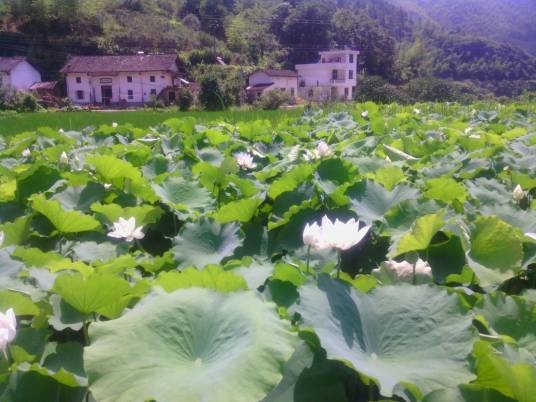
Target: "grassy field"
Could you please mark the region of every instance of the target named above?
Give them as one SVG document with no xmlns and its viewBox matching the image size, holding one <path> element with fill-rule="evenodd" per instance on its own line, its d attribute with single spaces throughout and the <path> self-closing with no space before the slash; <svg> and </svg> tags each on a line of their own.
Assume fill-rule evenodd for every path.
<svg viewBox="0 0 536 402">
<path fill-rule="evenodd" d="M 212 121 L 221 119 L 230 122 L 264 119 L 276 122 L 289 117 L 296 117 L 303 113 L 302 108 L 273 111 L 255 110 L 243 110 L 210 112 L 200 111 L 185 112 L 171 111 L 149 111 L 145 110 L 106 112 L 56 112 L 24 113 L 0 115 L 0 135 L 11 135 L 36 129 L 40 127 L 50 127 L 56 129 L 81 129 L 88 126 L 97 126 L 103 124 L 120 123 L 130 123 L 136 127 L 145 128 L 156 125 L 169 118 L 191 116 L 201 121 Z"/>
</svg>

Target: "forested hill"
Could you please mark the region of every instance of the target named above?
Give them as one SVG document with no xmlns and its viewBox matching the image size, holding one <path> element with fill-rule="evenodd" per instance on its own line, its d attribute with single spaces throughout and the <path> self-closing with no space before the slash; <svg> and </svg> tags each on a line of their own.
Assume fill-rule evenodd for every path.
<svg viewBox="0 0 536 402">
<path fill-rule="evenodd" d="M 536 78 L 536 59 L 518 48 L 466 35 L 449 33 L 427 18 L 419 18 L 386 0 L 232 0 L 0 0 L 0 55 L 25 54 L 45 72 L 45 78 L 57 78 L 57 72 L 69 54 L 107 54 L 130 53 L 142 50 L 148 52 L 179 52 L 184 70 L 191 73 L 202 63 L 212 63 L 216 54 L 232 64 L 247 66 L 293 67 L 295 63 L 316 61 L 316 51 L 335 46 L 350 46 L 361 50 L 362 72 L 372 75 L 380 75 L 394 82 L 406 82 L 414 77 L 431 76 L 457 80 L 500 81 L 528 80 Z"/>
<path fill-rule="evenodd" d="M 536 1 L 532 0 L 390 0 L 395 4 L 402 6 L 406 10 L 421 16 L 429 17 L 447 29 L 492 39 L 503 43 L 516 45 L 536 55 Z"/>
</svg>

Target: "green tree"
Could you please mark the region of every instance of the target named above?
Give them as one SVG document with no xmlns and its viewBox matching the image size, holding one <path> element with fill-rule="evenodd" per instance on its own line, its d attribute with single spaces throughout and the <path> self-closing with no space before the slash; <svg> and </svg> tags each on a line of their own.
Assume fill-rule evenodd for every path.
<svg viewBox="0 0 536 402">
<path fill-rule="evenodd" d="M 216 74 L 212 72 L 208 72 L 200 77 L 199 81 L 200 87 L 199 102 L 205 109 L 210 110 L 221 110 L 227 107 L 224 94 L 220 86 L 218 78 Z"/>
</svg>

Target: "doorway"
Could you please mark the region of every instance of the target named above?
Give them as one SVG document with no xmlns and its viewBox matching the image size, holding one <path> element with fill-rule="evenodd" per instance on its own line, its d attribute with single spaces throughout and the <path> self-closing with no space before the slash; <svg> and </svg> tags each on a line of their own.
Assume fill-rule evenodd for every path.
<svg viewBox="0 0 536 402">
<path fill-rule="evenodd" d="M 105 85 L 107 86 L 101 86 L 101 90 L 102 104 L 106 106 L 110 105 L 112 101 L 113 95 L 113 93 L 112 86 Z"/>
<path fill-rule="evenodd" d="M 176 101 L 176 93 L 174 91 L 170 91 L 168 94 L 169 98 L 169 102 L 170 104 L 174 104 Z"/>
</svg>

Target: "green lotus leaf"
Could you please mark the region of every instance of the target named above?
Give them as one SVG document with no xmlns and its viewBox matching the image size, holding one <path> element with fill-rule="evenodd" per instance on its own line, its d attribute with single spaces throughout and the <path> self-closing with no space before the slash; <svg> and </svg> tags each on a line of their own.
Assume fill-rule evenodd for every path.
<svg viewBox="0 0 536 402">
<path fill-rule="evenodd" d="M 466 362 L 476 336 L 471 327 L 472 318 L 461 304 L 457 296 L 432 286 L 416 286 L 406 285 L 379 287 L 366 294 L 357 291 L 348 285 L 323 275 L 319 279 L 318 285 L 314 284 L 305 285 L 298 289 L 300 296 L 298 304 L 293 307 L 303 317 L 303 326 L 314 328 L 329 358 L 350 362 L 357 371 L 374 379 L 379 385 L 381 394 L 388 397 L 398 392 L 397 385 L 406 383 L 413 384 L 424 394 L 440 389 L 446 389 L 468 381 L 473 377 Z"/>
<path fill-rule="evenodd" d="M 475 347 L 477 380 L 473 383 L 477 385 L 496 390 L 506 396 L 520 402 L 534 402 L 534 389 L 536 389 L 536 369 L 533 356 L 528 357 L 522 353 L 522 351 L 513 349 L 509 346 L 505 345 L 499 349 L 493 348 L 489 343 L 478 342 Z"/>
<path fill-rule="evenodd" d="M 395 257 L 409 252 L 423 250 L 427 249 L 436 233 L 444 226 L 444 212 L 439 212 L 439 213 L 427 215 L 417 219 L 413 224 L 408 232 L 401 236 L 396 243 L 394 243 L 390 249 L 390 258 Z"/>
<path fill-rule="evenodd" d="M 471 231 L 470 245 L 470 249 L 467 255 L 469 265 L 479 278 L 482 285 L 496 285 L 513 276 L 520 270 L 523 257 L 523 247 L 521 237 L 513 227 L 496 217 L 481 217 L 477 218 Z"/>
<path fill-rule="evenodd" d="M 417 189 L 404 185 L 400 185 L 394 188 L 393 191 L 388 191 L 381 185 L 372 181 L 362 181 L 350 187 L 346 193 L 350 200 L 352 208 L 359 218 L 370 224 L 374 221 L 378 220 L 382 220 L 387 211 L 398 204 L 404 201 L 414 199 L 420 195 Z"/>
<path fill-rule="evenodd" d="M 76 271 L 85 276 L 89 275 L 93 272 L 93 268 L 81 261 L 73 261 L 58 254 L 53 252 L 44 252 L 37 248 L 28 248 L 18 247 L 13 251 L 12 256 L 21 260 L 29 267 L 45 268 L 54 273 L 65 270 L 71 270 Z"/>
<path fill-rule="evenodd" d="M 99 322 L 90 326 L 91 346 L 86 348 L 84 356 L 91 391 L 97 401 L 132 402 L 150 400 L 192 402 L 207 401 L 230 402 L 257 402 L 266 396 L 281 380 L 283 367 L 294 351 L 297 339 L 289 330 L 289 326 L 276 315 L 273 304 L 263 302 L 259 296 L 251 292 L 230 293 L 225 294 L 199 288 L 180 290 L 170 294 L 157 292 L 150 295 L 119 319 L 107 322 Z"/>
<path fill-rule="evenodd" d="M 26 216 L 23 216 L 16 219 L 12 222 L 6 222 L 0 225 L 0 232 L 3 232 L 5 237 L 3 242 L 0 247 L 4 247 L 12 245 L 19 245 L 23 243 L 28 238 L 30 230 L 30 226 L 32 218 L 31 214 Z"/>
<path fill-rule="evenodd" d="M 470 385 L 461 385 L 457 388 L 446 390 L 440 390 L 432 392 L 423 399 L 423 402 L 484 402 L 482 401 L 491 402 L 515 402 L 515 400 L 506 396 L 495 390 L 472 384 Z"/>
<path fill-rule="evenodd" d="M 262 202 L 262 200 L 255 198 L 249 198 L 230 202 L 219 209 L 214 215 L 214 219 L 220 223 L 226 223 L 234 221 L 245 222 L 249 222 L 255 215 L 259 206 Z"/>
<path fill-rule="evenodd" d="M 427 190 L 424 194 L 425 197 L 447 203 L 457 200 L 463 203 L 467 197 L 467 191 L 465 187 L 451 177 L 441 177 L 437 178 L 431 179 L 426 182 Z"/>
<path fill-rule="evenodd" d="M 130 287 L 127 281 L 113 274 L 99 274 L 92 274 L 89 278 L 84 278 L 80 275 L 63 274 L 58 276 L 55 281 L 53 288 L 54 292 L 62 297 L 62 299 L 81 313 L 86 314 L 97 312 L 104 308 L 108 307 L 122 297 L 130 294 Z"/>
<path fill-rule="evenodd" d="M 217 266 L 208 266 L 200 271 L 194 268 L 188 268 L 181 272 L 174 271 L 161 273 L 155 280 L 153 284 L 161 287 L 168 292 L 170 292 L 181 289 L 196 287 L 212 289 L 222 292 L 230 292 L 247 289 L 247 284 L 244 278 L 232 272 L 228 272 Z"/>
<path fill-rule="evenodd" d="M 212 209 L 213 199 L 210 193 L 196 182 L 186 180 L 180 177 L 168 177 L 163 183 L 152 185 L 154 191 L 165 203 L 174 208 L 182 210 L 186 210 L 190 209 L 195 210 L 203 210 Z"/>
<path fill-rule="evenodd" d="M 243 244 L 239 231 L 239 225 L 235 223 L 230 223 L 222 225 L 206 219 L 195 223 L 187 223 L 180 234 L 173 240 L 174 246 L 172 250 L 175 257 L 179 262 L 179 267 L 185 267 L 194 266 L 201 268 L 210 264 L 219 264 L 224 258 L 229 257 L 233 254 L 234 250 Z"/>
<path fill-rule="evenodd" d="M 77 210 L 87 212 L 89 212 L 90 205 L 105 198 L 106 192 L 103 185 L 93 183 L 89 183 L 84 186 L 76 186 L 68 187 L 61 192 L 54 195 L 51 199 L 58 201 L 65 210 Z"/>
<path fill-rule="evenodd" d="M 37 212 L 45 216 L 54 226 L 60 233 L 75 233 L 98 230 L 100 228 L 100 224 L 96 219 L 89 215 L 85 215 L 78 211 L 65 211 L 63 209 L 58 201 L 47 200 L 44 195 L 39 195 L 32 198 L 32 208 Z"/>
<path fill-rule="evenodd" d="M 392 191 L 398 183 L 407 180 L 403 170 L 399 167 L 394 165 L 389 165 L 383 167 L 379 169 L 373 173 L 366 176 L 372 178 L 375 182 L 379 183 L 383 186 L 389 191 Z"/>
<path fill-rule="evenodd" d="M 145 205 L 133 207 L 126 207 L 124 208 L 117 204 L 113 203 L 104 205 L 99 203 L 91 204 L 91 210 L 96 213 L 103 215 L 111 223 L 117 222 L 121 216 L 125 219 L 127 219 L 134 216 L 137 225 L 145 225 L 157 222 L 164 212 L 162 208 L 149 205 Z"/>
<path fill-rule="evenodd" d="M 281 194 L 288 191 L 291 191 L 310 178 L 315 168 L 310 164 L 302 164 L 297 166 L 277 180 L 272 183 L 268 190 L 268 194 L 270 198 L 275 199 Z"/>
<path fill-rule="evenodd" d="M 22 293 L 5 289 L 6 290 L 0 290 L 0 311 L 4 312 L 10 308 L 14 308 L 13 309 L 17 315 L 30 315 L 34 316 L 39 314 L 40 310 L 38 306 L 31 300 L 31 298 Z"/>
<path fill-rule="evenodd" d="M 486 295 L 478 303 L 474 311 L 484 317 L 486 324 L 494 331 L 498 334 L 508 336 L 516 340 L 518 345 L 530 351 L 536 356 L 536 308 L 534 304 L 524 300 L 522 297 L 515 297 L 507 296 L 501 292 L 497 292 L 492 294 Z"/>
</svg>

